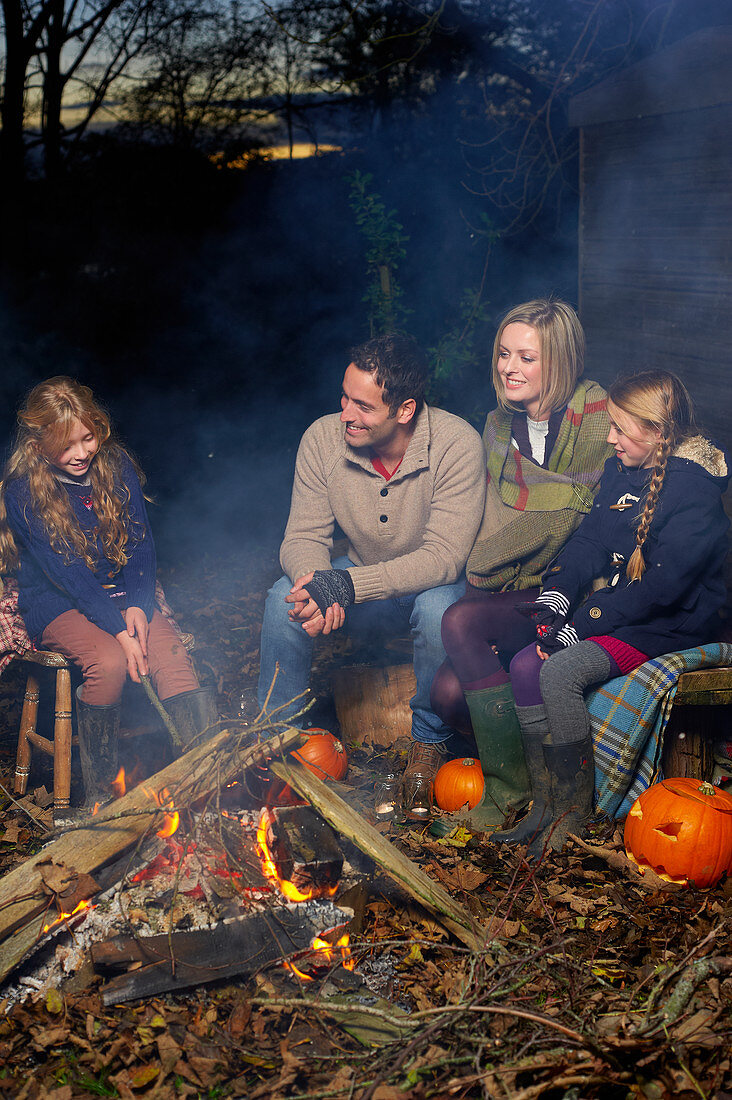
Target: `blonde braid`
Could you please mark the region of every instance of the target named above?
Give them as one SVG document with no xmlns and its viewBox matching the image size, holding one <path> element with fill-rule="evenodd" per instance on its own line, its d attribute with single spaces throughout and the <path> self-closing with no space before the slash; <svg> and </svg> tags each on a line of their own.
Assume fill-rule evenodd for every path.
<svg viewBox="0 0 732 1100">
<path fill-rule="evenodd" d="M 636 547 L 628 563 L 626 574 L 631 581 L 640 580 L 646 568 L 645 562 L 642 552 L 642 548 L 646 540 L 665 477 L 668 458 L 673 448 L 674 442 L 672 438 L 665 437 L 659 440 L 656 451 L 656 457 L 647 495 L 639 522 L 636 537 Z"/>
</svg>

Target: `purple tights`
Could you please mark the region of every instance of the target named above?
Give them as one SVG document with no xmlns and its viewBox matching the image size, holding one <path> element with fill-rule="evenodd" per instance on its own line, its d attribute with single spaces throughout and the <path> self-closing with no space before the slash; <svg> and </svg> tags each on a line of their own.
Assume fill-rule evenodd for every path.
<svg viewBox="0 0 732 1100">
<path fill-rule="evenodd" d="M 432 681 L 431 706 L 448 726 L 468 734 L 473 733 L 470 717 L 464 696 L 464 690 L 475 690 L 509 682 L 508 663 L 515 653 L 529 644 L 535 636 L 535 624 L 515 611 L 516 604 L 533 600 L 539 592 L 538 587 L 521 591 L 495 592 L 475 588 L 469 585 L 465 596 L 449 607 L 442 619 L 442 639 L 447 658 Z"/>
<path fill-rule="evenodd" d="M 552 688 L 552 695 L 561 697 L 562 691 L 568 693 L 576 689 L 580 692 L 595 682 L 616 677 L 622 674 L 615 660 L 597 643 L 586 641 L 559 651 L 551 667 L 551 676 L 548 681 Z M 531 644 L 515 655 L 510 664 L 510 676 L 513 694 L 517 706 L 524 707 L 541 705 L 546 702 L 540 685 L 541 673 L 547 663 L 538 656 L 535 644 Z M 557 670 L 559 674 L 559 681 L 555 689 L 553 683 Z M 595 677 L 595 665 L 601 674 Z M 554 709 L 560 709 L 553 698 Z"/>
</svg>

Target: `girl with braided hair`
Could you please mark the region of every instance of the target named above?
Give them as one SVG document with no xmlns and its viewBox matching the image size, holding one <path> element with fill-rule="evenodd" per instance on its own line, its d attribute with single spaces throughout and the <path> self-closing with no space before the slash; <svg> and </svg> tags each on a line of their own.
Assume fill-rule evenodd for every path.
<svg viewBox="0 0 732 1100">
<path fill-rule="evenodd" d="M 514 829 L 492 833 L 495 843 L 529 844 L 529 853 L 538 854 L 547 842 L 555 851 L 562 848 L 568 833 L 580 831 L 592 813 L 594 785 L 593 748 L 584 690 L 631 671 L 650 658 L 713 640 L 725 598 L 723 571 L 729 524 L 720 499 L 728 481 L 727 454 L 696 431 L 691 400 L 681 381 L 672 373 L 655 369 L 619 380 L 609 389 L 608 408 L 611 424 L 608 440 L 616 454 L 607 461 L 594 506 L 543 576 L 543 589 L 536 599 L 516 608 L 536 624 L 536 641 L 516 654 L 509 668 L 532 790 L 532 809 Z M 602 576 L 601 586 L 585 596 Z"/>
</svg>

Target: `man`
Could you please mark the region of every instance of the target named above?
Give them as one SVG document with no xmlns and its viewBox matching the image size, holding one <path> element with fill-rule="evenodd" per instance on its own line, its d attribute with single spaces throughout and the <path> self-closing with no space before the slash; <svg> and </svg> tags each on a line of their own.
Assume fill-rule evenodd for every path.
<svg viewBox="0 0 732 1100">
<path fill-rule="evenodd" d="M 268 592 L 262 629 L 259 702 L 264 707 L 278 664 L 280 669 L 266 707 L 270 713 L 305 691 L 309 681 L 314 637 L 345 628 L 362 635 L 412 632 L 416 695 L 411 699 L 413 744 L 406 774 L 426 769 L 432 778 L 445 758 L 450 731 L 430 708 L 430 682 L 445 656 L 439 631 L 443 612 L 465 592 L 462 572 L 483 515 L 486 467 L 482 442 L 477 432 L 459 417 L 424 404 L 427 364 L 415 342 L 407 336 L 385 335 L 354 349 L 343 380 L 340 414 L 322 416 L 304 434 L 298 451 L 290 514 L 279 558 L 286 575 Z M 348 555 L 330 562 L 336 522 L 348 540 Z M 302 707 L 302 700 L 280 712 L 288 717 Z M 427 813 L 418 804 L 412 810 Z"/>
</svg>

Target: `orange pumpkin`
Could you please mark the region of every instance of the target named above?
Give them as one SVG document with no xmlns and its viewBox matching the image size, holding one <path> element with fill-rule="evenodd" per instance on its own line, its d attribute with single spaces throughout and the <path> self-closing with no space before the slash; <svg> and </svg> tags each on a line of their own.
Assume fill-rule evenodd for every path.
<svg viewBox="0 0 732 1100">
<path fill-rule="evenodd" d="M 348 764 L 347 756 L 343 743 L 328 731 L 314 729 L 306 742 L 298 749 L 293 751 L 291 755 L 305 765 L 310 771 L 321 779 L 330 778 L 340 780 L 346 775 Z"/>
<path fill-rule="evenodd" d="M 714 886 L 725 872 L 732 873 L 732 795 L 708 783 L 693 778 L 668 778 L 651 787 L 640 795 L 631 809 L 625 824 L 624 841 L 627 854 L 640 868 L 649 867 L 667 881 L 686 882 L 700 888 Z"/>
<path fill-rule="evenodd" d="M 481 801 L 484 788 L 484 778 L 479 761 L 472 758 L 458 758 L 447 762 L 438 770 L 434 783 L 434 798 L 440 808 L 451 812 L 461 809 L 466 803 L 471 810 Z"/>
</svg>

